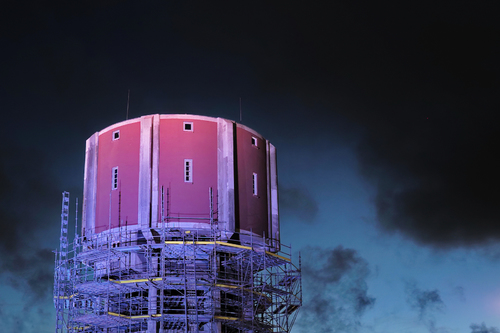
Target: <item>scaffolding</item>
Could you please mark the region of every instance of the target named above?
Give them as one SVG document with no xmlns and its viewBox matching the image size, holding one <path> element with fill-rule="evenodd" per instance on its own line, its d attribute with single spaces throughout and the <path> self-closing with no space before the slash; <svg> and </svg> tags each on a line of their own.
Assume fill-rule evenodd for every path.
<svg viewBox="0 0 500 333">
<path fill-rule="evenodd" d="M 67 250 L 65 256 L 61 255 L 63 240 L 61 236 L 61 250 L 56 256 L 54 299 L 57 315 L 56 333 L 69 332 L 104 332 L 108 333 L 143 332 L 177 333 L 186 332 L 272 332 L 289 333 L 302 303 L 300 259 L 298 265 L 292 264 L 291 247 L 281 245 L 279 252 L 275 248 L 275 240 L 256 236 L 249 233 L 237 233 L 218 230 L 210 213 L 210 229 L 188 229 L 168 227 L 167 219 L 146 230 L 127 226 L 81 236 L 76 235 L 72 243 L 65 240 Z M 67 228 L 67 214 L 60 229 Z M 63 212 L 67 210 L 63 195 Z"/>
</svg>

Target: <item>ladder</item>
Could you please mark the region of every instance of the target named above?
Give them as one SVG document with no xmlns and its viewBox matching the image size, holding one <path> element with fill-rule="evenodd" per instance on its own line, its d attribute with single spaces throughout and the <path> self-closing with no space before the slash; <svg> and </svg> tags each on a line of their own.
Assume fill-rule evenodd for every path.
<svg viewBox="0 0 500 333">
<path fill-rule="evenodd" d="M 67 291 L 69 269 L 68 264 L 68 227 L 69 205 L 69 192 L 62 192 L 61 230 L 60 241 L 60 247 L 58 252 L 56 252 L 56 262 L 54 288 L 54 303 L 56 310 L 56 333 L 63 333 L 65 330 L 65 311 L 69 306 L 69 295 Z"/>
</svg>

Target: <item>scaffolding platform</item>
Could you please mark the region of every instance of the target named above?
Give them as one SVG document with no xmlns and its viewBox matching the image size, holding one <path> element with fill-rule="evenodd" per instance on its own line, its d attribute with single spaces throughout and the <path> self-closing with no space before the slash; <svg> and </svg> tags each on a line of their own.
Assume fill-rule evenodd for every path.
<svg viewBox="0 0 500 333">
<path fill-rule="evenodd" d="M 302 303 L 302 293 L 300 259 L 298 265 L 293 263 L 290 248 L 271 239 L 215 229 L 189 229 L 158 227 L 143 230 L 139 228 L 118 228 L 96 233 L 90 232 L 81 237 L 76 234 L 72 242 L 68 241 L 68 213 L 69 195 L 66 191 L 63 195 L 60 247 L 56 254 L 54 281 L 54 302 L 57 318 L 56 333 L 84 332 L 89 333 L 163 333 L 214 332 L 233 333 L 240 332 L 289 333 Z M 267 244 L 274 244 L 272 250 Z M 276 252 L 277 248 L 285 251 Z"/>
</svg>

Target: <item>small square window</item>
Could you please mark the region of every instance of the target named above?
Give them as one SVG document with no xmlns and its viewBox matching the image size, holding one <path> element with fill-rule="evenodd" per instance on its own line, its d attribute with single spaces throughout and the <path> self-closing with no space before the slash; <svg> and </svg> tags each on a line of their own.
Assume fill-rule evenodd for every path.
<svg viewBox="0 0 500 333">
<path fill-rule="evenodd" d="M 183 126 L 184 131 L 191 131 L 192 133 L 193 129 L 193 123 L 191 122 L 185 122 L 184 121 Z"/>
<path fill-rule="evenodd" d="M 118 130 L 116 131 L 114 131 L 112 135 L 113 141 L 116 140 L 118 140 L 120 137 L 120 131 Z"/>
<path fill-rule="evenodd" d="M 257 147 L 257 138 L 253 137 L 251 139 L 251 144 L 256 147 Z"/>
</svg>

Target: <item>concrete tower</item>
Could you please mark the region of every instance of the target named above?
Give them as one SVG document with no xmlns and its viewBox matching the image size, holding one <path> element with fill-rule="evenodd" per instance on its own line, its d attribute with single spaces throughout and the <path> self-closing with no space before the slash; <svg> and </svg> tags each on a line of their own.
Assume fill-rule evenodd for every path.
<svg viewBox="0 0 500 333">
<path fill-rule="evenodd" d="M 289 332 L 301 304 L 301 282 L 300 267 L 291 262 L 291 249 L 280 244 L 276 152 L 272 144 L 250 128 L 226 119 L 189 115 L 150 115 L 118 123 L 92 135 L 86 142 L 82 231 L 70 243 L 67 236 L 69 193 L 63 193 L 61 224 L 61 245 L 56 257 L 54 297 L 57 315 L 57 332 Z"/>
</svg>

